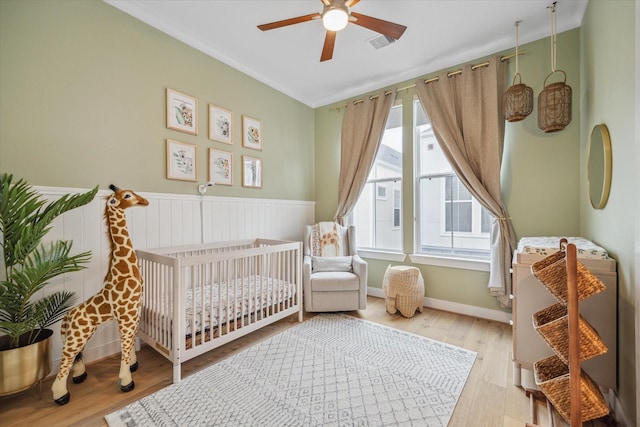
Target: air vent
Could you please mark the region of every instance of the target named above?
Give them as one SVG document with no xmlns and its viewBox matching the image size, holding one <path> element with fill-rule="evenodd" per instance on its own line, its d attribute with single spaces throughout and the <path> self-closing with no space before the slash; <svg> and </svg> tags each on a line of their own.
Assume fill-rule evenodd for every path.
<svg viewBox="0 0 640 427">
<path fill-rule="evenodd" d="M 384 47 L 387 46 L 392 43 L 396 42 L 396 39 L 384 35 L 381 35 L 377 36 L 367 40 L 376 50 Z"/>
</svg>

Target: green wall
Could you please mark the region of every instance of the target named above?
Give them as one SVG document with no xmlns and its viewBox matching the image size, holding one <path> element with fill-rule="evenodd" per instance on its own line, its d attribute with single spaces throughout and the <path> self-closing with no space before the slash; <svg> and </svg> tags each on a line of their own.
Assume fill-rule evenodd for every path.
<svg viewBox="0 0 640 427">
<path fill-rule="evenodd" d="M 234 153 L 234 186 L 216 186 L 208 195 L 305 200 L 314 200 L 314 114 L 311 108 L 180 42 L 98 0 L 71 1 L 1 0 L 0 5 L 0 117 L 0 171 L 13 173 L 35 185 L 87 188 L 98 184 L 105 189 L 111 182 L 145 192 L 196 194 L 196 183 L 166 179 L 166 138 L 198 145 L 197 176 L 201 183 L 208 179 L 208 148 L 216 148 Z M 197 97 L 199 120 L 197 136 L 166 129 L 166 87 Z M 229 145 L 209 140 L 207 130 L 208 102 L 234 112 L 234 145 Z M 259 151 L 242 148 L 240 139 L 242 114 L 257 118 L 263 121 L 264 149 Z M 241 155 L 263 158 L 263 188 L 259 190 L 241 187 Z"/>
<path fill-rule="evenodd" d="M 634 202 L 638 196 L 638 183 L 632 180 L 637 167 L 635 153 L 639 143 L 635 138 L 635 126 L 639 118 L 634 96 L 638 89 L 635 85 L 637 61 L 635 43 L 636 17 L 634 0 L 610 2 L 590 1 L 584 19 L 581 34 L 582 79 L 583 83 L 580 99 L 582 104 L 580 168 L 581 220 L 581 234 L 607 248 L 618 263 L 618 394 L 627 414 L 632 422 L 637 421 L 638 414 L 634 414 L 636 406 L 635 357 L 635 294 L 634 285 L 637 281 L 634 263 L 634 235 L 633 231 L 636 208 Z M 612 183 L 608 204 L 601 210 L 593 210 L 587 195 L 586 168 L 589 136 L 594 125 L 605 123 L 610 131 L 612 147 Z"/>
<path fill-rule="evenodd" d="M 513 222 L 517 237 L 550 235 L 563 236 L 579 235 L 579 190 L 580 110 L 579 94 L 580 90 L 579 44 L 580 31 L 577 29 L 557 35 L 557 69 L 566 72 L 566 82 L 572 89 L 572 121 L 564 130 L 552 133 L 545 133 L 537 127 L 537 97 L 544 88 L 544 80 L 548 77 L 547 84 L 563 80 L 563 73 L 557 72 L 551 75 L 551 56 L 549 38 L 521 46 L 526 53 L 519 59 L 519 67 L 523 82 L 534 90 L 534 110 L 523 122 L 506 123 L 502 181 L 503 195 Z M 515 61 L 510 61 L 510 85 L 515 71 Z"/>
<path fill-rule="evenodd" d="M 572 86 L 573 104 L 573 121 L 561 132 L 546 134 L 537 127 L 537 98 L 534 103 L 534 112 L 523 121 L 506 125 L 502 176 L 503 196 L 512 219 L 517 236 L 563 235 L 570 236 L 579 235 L 580 107 L 578 95 L 580 91 L 580 66 L 579 57 L 580 31 L 578 29 L 557 35 L 557 68 L 566 72 L 568 85 Z M 337 181 L 339 173 L 339 156 L 340 130 L 344 108 L 340 108 L 350 101 L 370 94 L 344 100 L 333 105 L 316 109 L 315 117 L 316 161 L 316 220 L 331 220 L 337 208 Z M 425 280 L 427 297 L 485 308 L 502 310 L 495 298 L 491 297 L 487 288 L 488 272 L 419 265 Z M 533 88 L 535 98 L 543 88 L 544 79 L 551 73 L 549 39 L 544 39 L 522 46 L 525 53 L 519 60 L 519 68 L 523 82 Z M 403 181 L 404 253 L 413 254 L 413 172 L 411 167 L 405 167 Z M 412 102 L 416 91 L 411 87 L 398 92 L 397 97 L 404 105 L 403 165 L 413 165 Z M 368 260 L 370 264 L 369 285 L 380 288 L 387 261 Z M 383 89 L 404 88 L 414 84 L 413 79 Z M 546 83 L 563 80 L 562 73 L 554 73 Z M 457 70 L 458 65 L 420 78 L 430 78 L 443 72 Z M 509 85 L 515 72 L 515 61 L 509 63 Z M 485 58 L 478 58 L 473 64 L 484 62 Z M 502 56 L 512 51 L 498 53 Z"/>
</svg>

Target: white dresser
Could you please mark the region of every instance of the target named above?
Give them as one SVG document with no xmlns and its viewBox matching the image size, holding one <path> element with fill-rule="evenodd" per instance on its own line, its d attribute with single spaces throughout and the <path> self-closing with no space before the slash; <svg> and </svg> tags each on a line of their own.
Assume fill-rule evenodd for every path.
<svg viewBox="0 0 640 427">
<path fill-rule="evenodd" d="M 533 327 L 532 314 L 557 302 L 551 294 L 538 279 L 534 277 L 531 271 L 531 265 L 558 250 L 560 237 L 534 237 L 521 239 L 513 258 L 513 372 L 514 384 L 533 391 L 537 389 L 533 374 L 533 364 L 540 359 L 553 355 L 553 351 Z M 569 243 L 574 243 L 578 250 L 578 260 L 605 284 L 606 290 L 580 302 L 580 313 L 597 331 L 608 348 L 607 353 L 582 363 L 582 367 L 600 387 L 616 389 L 617 340 L 617 284 L 616 261 L 608 256 L 607 251 L 585 239 L 577 237 L 568 237 Z"/>
</svg>

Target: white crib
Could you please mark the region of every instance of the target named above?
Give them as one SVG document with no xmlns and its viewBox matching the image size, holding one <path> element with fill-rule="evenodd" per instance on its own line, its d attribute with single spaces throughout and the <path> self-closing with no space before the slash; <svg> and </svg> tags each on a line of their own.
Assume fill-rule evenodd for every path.
<svg viewBox="0 0 640 427">
<path fill-rule="evenodd" d="M 138 250 L 137 254 L 144 282 L 144 289 L 138 337 L 169 359 L 173 365 L 173 383 L 179 382 L 181 378 L 181 363 L 279 320 L 296 313 L 299 321 L 303 321 L 301 265 L 302 253 L 301 242 L 262 239 L 248 240 L 143 250 Z"/>
</svg>

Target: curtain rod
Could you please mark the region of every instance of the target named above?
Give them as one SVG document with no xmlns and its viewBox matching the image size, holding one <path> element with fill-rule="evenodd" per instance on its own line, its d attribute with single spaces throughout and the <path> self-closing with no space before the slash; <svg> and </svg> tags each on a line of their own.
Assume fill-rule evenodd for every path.
<svg viewBox="0 0 640 427">
<path fill-rule="evenodd" d="M 525 54 L 525 51 L 521 51 L 516 54 L 505 55 L 499 58 L 501 62 L 505 61 L 516 56 Z M 488 66 L 491 63 L 488 61 L 482 63 L 471 66 L 472 71 L 482 67 Z M 461 69 L 447 73 L 447 77 L 451 77 L 462 73 L 462 69 Z M 412 84 L 396 89 L 396 91 L 400 91 L 408 89 L 415 87 L 415 84 Z M 429 79 L 424 80 L 425 83 L 429 83 L 434 82 L 439 80 L 439 77 L 434 77 Z M 346 104 L 331 108 L 328 110 L 339 110 L 343 108 L 346 108 L 347 104 Z M 364 99 L 358 99 L 353 101 L 354 105 L 359 103 L 364 102 Z M 394 91 L 385 91 L 384 94 L 385 96 L 390 95 Z M 368 98 L 370 99 L 374 99 L 379 97 L 379 95 L 373 95 Z"/>
</svg>

